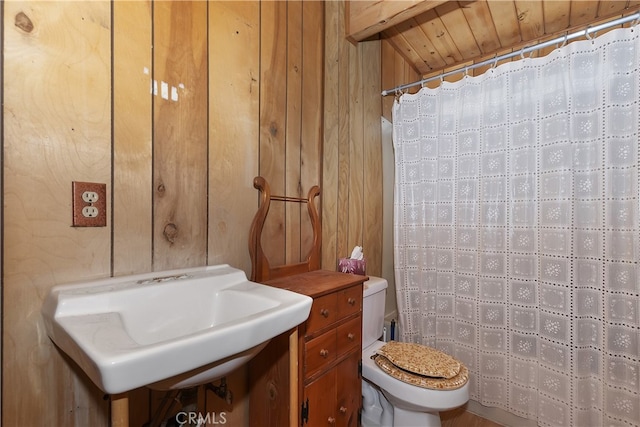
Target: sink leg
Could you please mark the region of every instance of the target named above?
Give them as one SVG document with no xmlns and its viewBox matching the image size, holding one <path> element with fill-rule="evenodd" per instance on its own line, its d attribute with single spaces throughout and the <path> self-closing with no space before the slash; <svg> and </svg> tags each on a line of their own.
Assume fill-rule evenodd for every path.
<svg viewBox="0 0 640 427">
<path fill-rule="evenodd" d="M 121 394 L 113 395 L 111 397 L 111 427 L 128 427 L 129 423 L 129 405 L 128 396 L 126 392 Z"/>
<path fill-rule="evenodd" d="M 298 367 L 298 351 L 299 353 L 298 329 L 294 327 L 289 336 L 289 367 L 290 385 L 289 383 L 290 391 L 290 413 L 289 415 L 290 427 L 298 427 L 298 412 L 299 408 L 298 391 L 299 384 Z"/>
</svg>

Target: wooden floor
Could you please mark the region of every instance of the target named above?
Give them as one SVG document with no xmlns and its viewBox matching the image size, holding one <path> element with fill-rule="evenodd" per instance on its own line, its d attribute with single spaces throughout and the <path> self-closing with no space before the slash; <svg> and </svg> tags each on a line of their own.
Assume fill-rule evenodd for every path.
<svg viewBox="0 0 640 427">
<path fill-rule="evenodd" d="M 486 419 L 467 411 L 463 408 L 458 408 L 453 410 L 440 413 L 442 427 L 502 427 L 502 425 Z"/>
</svg>

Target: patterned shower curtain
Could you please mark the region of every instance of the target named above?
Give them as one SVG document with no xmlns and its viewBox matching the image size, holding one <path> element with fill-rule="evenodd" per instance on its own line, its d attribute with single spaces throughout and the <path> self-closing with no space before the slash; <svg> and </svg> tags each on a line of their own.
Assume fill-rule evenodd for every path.
<svg viewBox="0 0 640 427">
<path fill-rule="evenodd" d="M 537 421 L 539 425 L 572 426 L 640 425 L 640 194 L 639 171 L 640 28 L 613 30 L 599 37 L 568 44 L 541 58 L 528 58 L 495 67 L 480 76 L 401 96 L 393 108 L 395 164 L 394 227 L 395 273 L 401 340 L 437 347 L 464 362 L 471 372 L 471 399 Z"/>
</svg>

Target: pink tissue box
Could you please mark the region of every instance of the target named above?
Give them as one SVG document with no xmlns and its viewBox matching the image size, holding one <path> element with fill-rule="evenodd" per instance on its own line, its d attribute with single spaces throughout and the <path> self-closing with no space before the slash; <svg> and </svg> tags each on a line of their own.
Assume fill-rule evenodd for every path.
<svg viewBox="0 0 640 427">
<path fill-rule="evenodd" d="M 347 258 L 340 258 L 338 262 L 338 271 L 344 273 L 349 273 L 361 275 L 365 275 L 366 265 L 366 260 L 359 260 Z"/>
</svg>

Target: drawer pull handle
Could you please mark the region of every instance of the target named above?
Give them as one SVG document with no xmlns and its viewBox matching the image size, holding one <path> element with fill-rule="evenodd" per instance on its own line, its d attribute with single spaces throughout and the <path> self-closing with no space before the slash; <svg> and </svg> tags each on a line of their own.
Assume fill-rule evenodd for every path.
<svg viewBox="0 0 640 427">
<path fill-rule="evenodd" d="M 327 309 L 321 309 L 320 313 L 323 317 L 327 318 L 329 315 L 329 310 Z"/>
<path fill-rule="evenodd" d="M 345 414 L 347 412 L 347 408 L 343 406 L 342 405 L 339 409 L 340 413 Z"/>
<path fill-rule="evenodd" d="M 356 301 L 356 299 L 354 298 L 348 298 L 348 304 L 352 306 L 355 305 Z"/>
<path fill-rule="evenodd" d="M 335 424 L 336 420 L 334 417 L 329 417 L 327 421 L 328 421 L 328 423 L 332 425 Z"/>
<path fill-rule="evenodd" d="M 356 336 L 352 333 L 349 333 L 347 336 L 347 337 L 349 341 L 353 341 L 355 337 Z"/>
<path fill-rule="evenodd" d="M 327 358 L 329 353 L 329 351 L 325 349 L 321 349 L 323 350 L 320 350 L 320 356 L 324 357 L 322 358 Z"/>
</svg>

